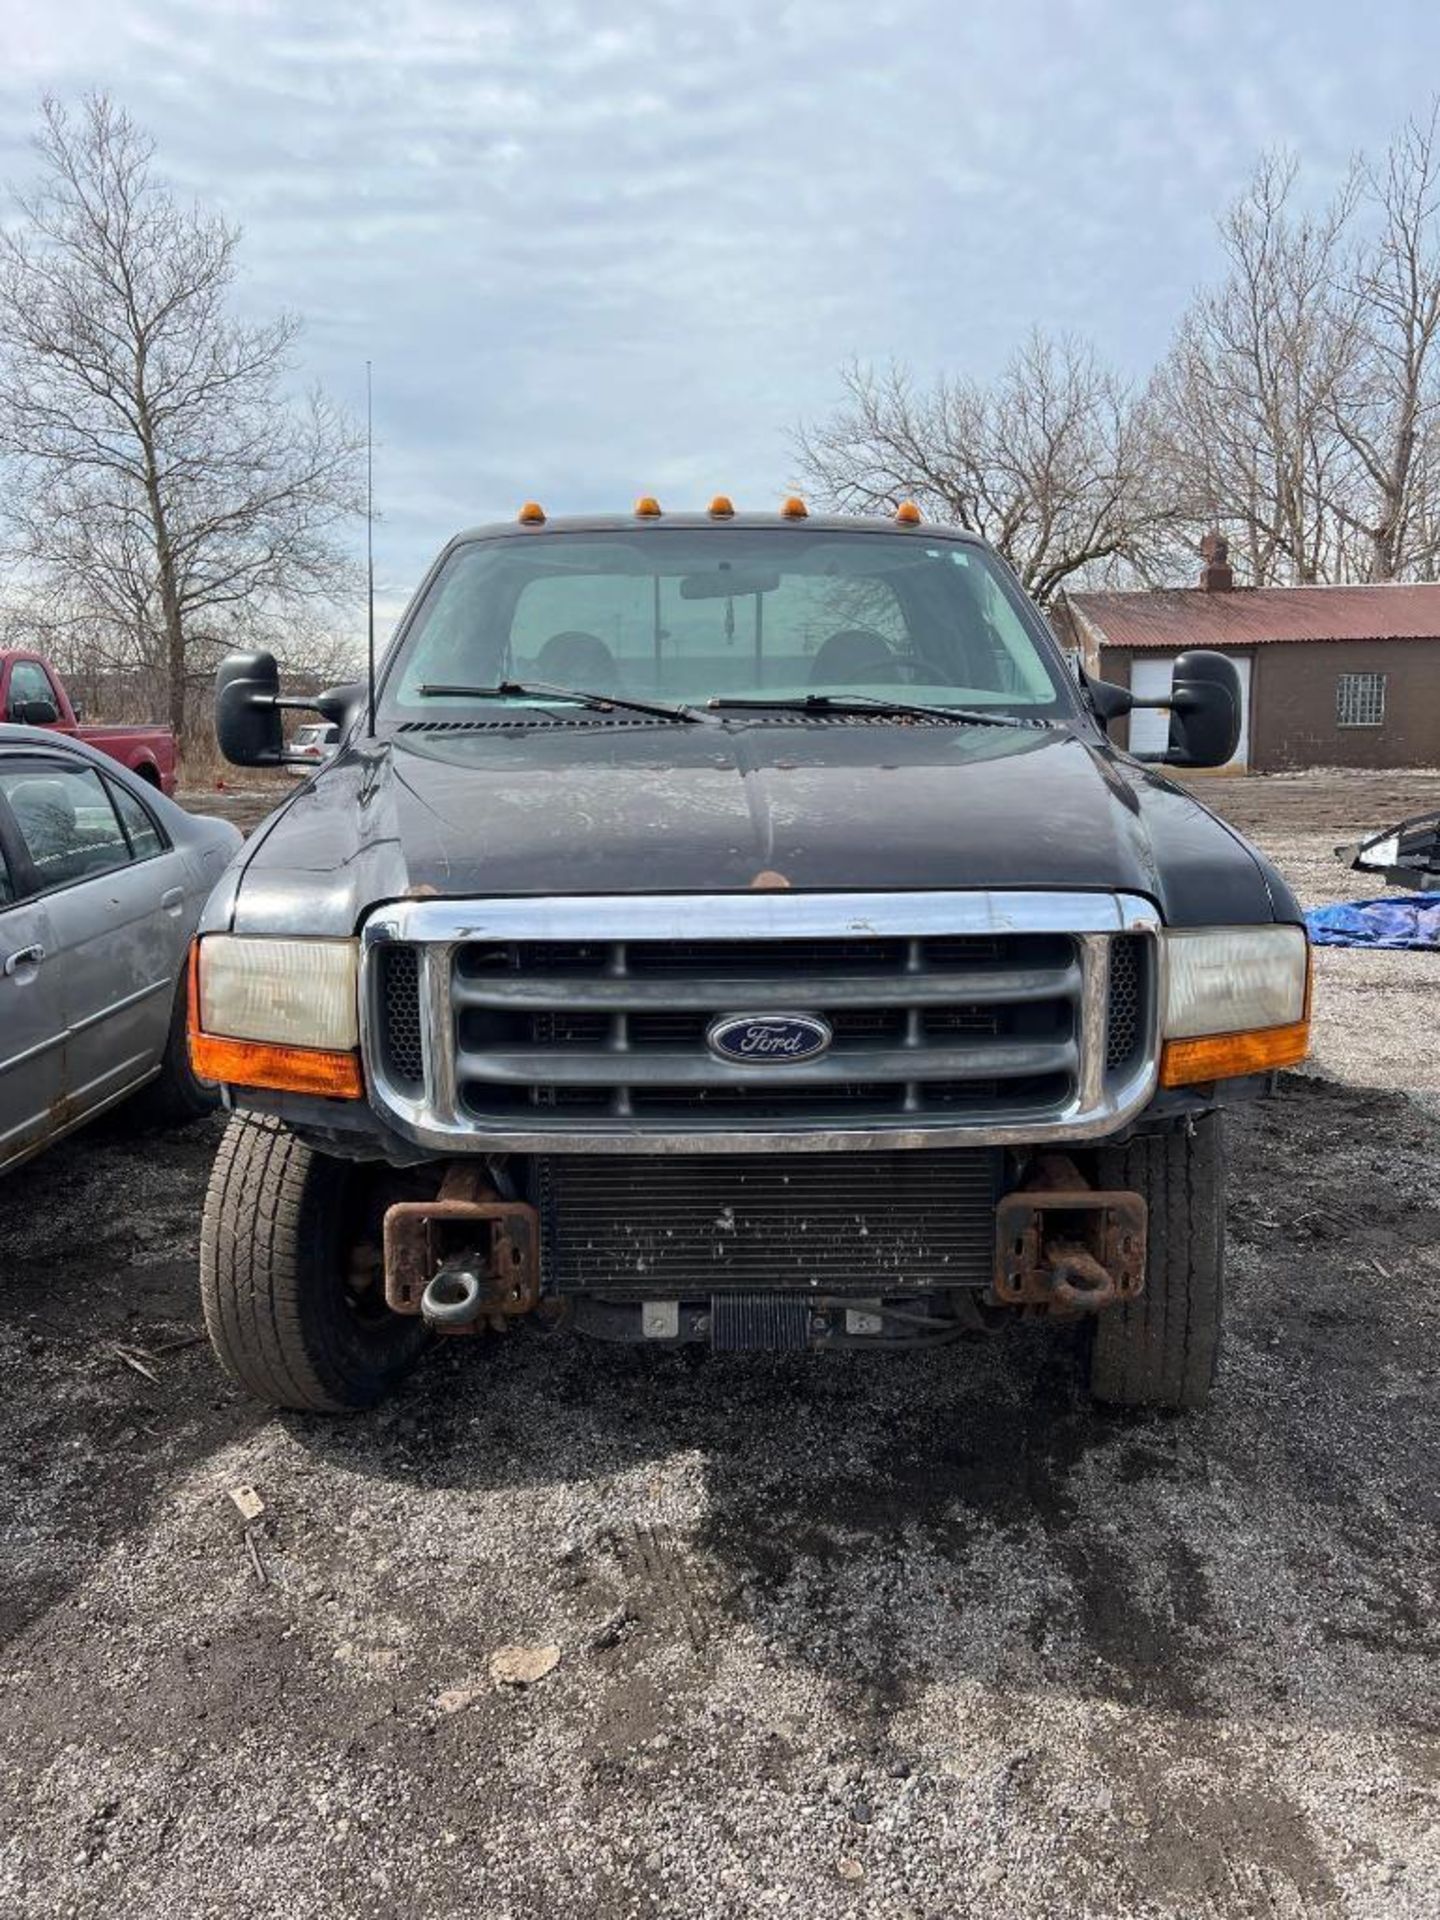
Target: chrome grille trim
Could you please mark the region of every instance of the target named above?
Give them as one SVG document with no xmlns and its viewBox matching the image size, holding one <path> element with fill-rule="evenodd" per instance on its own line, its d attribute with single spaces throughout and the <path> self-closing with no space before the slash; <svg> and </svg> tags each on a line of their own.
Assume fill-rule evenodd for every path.
<svg viewBox="0 0 1440 1920">
<path fill-rule="evenodd" d="M 823 895 L 777 892 L 400 902 L 376 910 L 362 930 L 362 1034 L 371 1102 L 395 1132 L 433 1151 L 633 1152 L 822 1151 L 1063 1142 L 1103 1136 L 1126 1123 L 1152 1097 L 1158 1066 L 1159 915 L 1148 901 L 1124 894 L 980 892 Z M 1066 1075 L 1067 1096 L 1039 1106 L 1008 1103 L 1002 1079 L 992 1109 L 921 1110 L 908 1089 L 904 1110 L 821 1118 L 672 1116 L 632 1111 L 627 1093 L 654 1087 L 737 1087 L 752 1069 L 729 1069 L 705 1055 L 627 1049 L 624 1012 L 745 1008 L 744 980 L 590 974 L 457 973 L 457 954 L 478 944 L 695 942 L 699 928 L 705 942 L 909 940 L 968 936 L 1064 935 L 1079 963 L 1031 969 L 996 964 L 922 973 L 917 959 L 898 969 L 815 984 L 817 1007 L 911 1007 L 905 1044 L 838 1052 L 782 1072 L 785 1083 L 799 1090 L 808 1071 L 820 1099 L 842 1086 L 987 1081 L 999 1075 Z M 419 946 L 426 1082 L 424 1094 L 386 1078 L 377 950 L 398 940 Z M 924 1005 L 1014 1006 L 1053 997 L 1076 1009 L 1069 1036 L 973 1036 L 965 1046 L 913 1045 Z M 604 1046 L 461 1048 L 458 1024 L 468 1009 L 526 1015 L 558 1008 L 609 1015 L 621 1036 Z M 1145 1042 L 1122 1073 L 1106 1068 L 1110 939 L 1121 934 L 1149 936 L 1151 984 Z M 542 1105 L 477 1119 L 464 1105 L 462 1085 L 611 1086 L 623 1079 L 626 1089 L 609 1113 L 581 1107 L 553 1122 Z M 777 972 L 750 982 L 758 1010 L 783 987 L 787 1002 L 808 1004 L 803 978 Z"/>
</svg>

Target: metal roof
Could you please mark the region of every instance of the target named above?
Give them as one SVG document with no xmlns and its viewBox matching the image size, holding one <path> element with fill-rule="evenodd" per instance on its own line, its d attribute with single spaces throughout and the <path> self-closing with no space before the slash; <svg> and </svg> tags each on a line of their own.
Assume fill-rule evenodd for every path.
<svg viewBox="0 0 1440 1920">
<path fill-rule="evenodd" d="M 1375 585 L 1248 588 L 1208 591 L 1193 588 L 1129 592 L 1070 593 L 1066 598 L 1079 623 L 1099 643 L 1115 647 L 1166 650 L 1197 646 L 1240 648 L 1273 643 L 1440 638 L 1440 584 L 1379 584 Z"/>
</svg>

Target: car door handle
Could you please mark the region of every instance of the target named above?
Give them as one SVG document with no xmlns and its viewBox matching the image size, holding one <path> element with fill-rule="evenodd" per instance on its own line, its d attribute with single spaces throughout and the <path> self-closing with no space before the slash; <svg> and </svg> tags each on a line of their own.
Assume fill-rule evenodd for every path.
<svg viewBox="0 0 1440 1920">
<path fill-rule="evenodd" d="M 178 912 L 184 904 L 185 894 L 184 887 L 176 886 L 167 890 L 161 895 L 161 908 L 172 913 Z"/>
<path fill-rule="evenodd" d="M 41 945 L 38 944 L 12 952 L 3 962 L 3 976 L 12 978 L 24 965 L 39 965 L 45 959 L 45 948 Z"/>
</svg>

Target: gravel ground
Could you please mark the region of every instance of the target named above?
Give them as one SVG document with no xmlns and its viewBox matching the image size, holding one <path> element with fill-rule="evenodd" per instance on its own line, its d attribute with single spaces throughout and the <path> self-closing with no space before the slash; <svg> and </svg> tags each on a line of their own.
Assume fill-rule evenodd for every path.
<svg viewBox="0 0 1440 1920">
<path fill-rule="evenodd" d="M 1384 884 L 1337 861 L 1333 850 L 1408 817 L 1440 808 L 1440 771 L 1411 773 L 1305 775 L 1197 781 L 1194 790 L 1268 850 L 1307 906 L 1384 893 Z M 1356 1086 L 1394 1086 L 1440 1094 L 1440 968 L 1434 957 L 1419 953 L 1324 948 L 1316 951 L 1313 1069 Z"/>
<path fill-rule="evenodd" d="M 1440 1430 L 1435 1419 L 1440 1283 L 1435 1117 L 1403 1088 L 1425 1084 L 1422 966 L 1358 984 L 1323 958 L 1321 1006 L 1351 1001 L 1374 1031 L 1232 1125 L 1230 1353 L 1210 1412 L 1178 1421 L 1097 1416 L 1078 1398 L 1072 1338 L 1039 1331 L 917 1358 L 794 1360 L 640 1354 L 521 1332 L 473 1351 L 447 1346 L 381 1414 L 348 1423 L 268 1416 L 231 1392 L 196 1339 L 195 1222 L 215 1131 L 142 1135 L 115 1117 L 0 1186 L 0 1518 L 0 1913 L 6 1920 L 514 1916 L 975 1916 L 1432 1920 L 1440 1906 Z M 1428 801 L 1420 784 L 1397 810 L 1341 781 L 1224 782 L 1223 807 L 1268 843 L 1310 896 L 1347 890 L 1328 845 Z M 558 1665 L 528 1688 L 497 1687 L 488 1663 L 507 1643 L 558 1648 Z M 244 1485 L 266 1503 L 248 1532 L 229 1494 Z"/>
</svg>

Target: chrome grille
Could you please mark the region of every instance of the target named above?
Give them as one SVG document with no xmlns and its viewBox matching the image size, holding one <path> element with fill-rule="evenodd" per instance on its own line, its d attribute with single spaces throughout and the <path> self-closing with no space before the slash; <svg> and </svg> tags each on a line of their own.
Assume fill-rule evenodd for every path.
<svg viewBox="0 0 1440 1920">
<path fill-rule="evenodd" d="M 947 1137 L 1035 1139 L 1088 1129 L 1138 1106 L 1153 1084 L 1153 913 L 1144 904 L 1104 895 L 775 895 L 674 898 L 655 896 L 413 903 L 387 910 L 365 929 L 369 1057 L 375 1101 L 414 1138 L 433 1145 L 579 1146 L 596 1153 L 620 1137 L 630 1149 L 694 1144 L 748 1151 L 764 1145 L 884 1144 L 942 1144 Z M 717 1016 L 789 1012 L 822 1014 L 835 1033 L 827 1053 L 783 1064 L 717 1059 L 705 1039 Z M 396 966 L 397 943 L 419 959 L 412 976 Z M 419 1084 L 415 1059 L 422 1025 L 429 1043 Z"/>
<path fill-rule="evenodd" d="M 1079 953 L 1071 935 L 1036 933 L 969 939 L 951 936 L 855 941 L 657 941 L 463 943 L 455 950 L 451 985 L 456 1079 L 461 1108 L 480 1125 L 530 1110 L 700 1124 L 711 1114 L 740 1114 L 757 1121 L 810 1112 L 815 1119 L 922 1116 L 1001 1100 L 1015 1114 L 1041 1113 L 1061 1106 L 1073 1091 L 1078 1065 Z M 813 1061 L 776 1066 L 717 1060 L 705 1042 L 710 1021 L 725 1014 L 774 1012 L 795 1006 L 824 1014 L 835 1032 L 831 1050 Z"/>
</svg>

